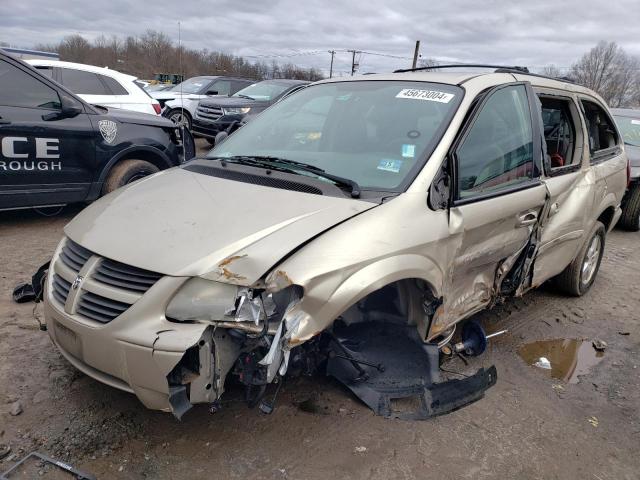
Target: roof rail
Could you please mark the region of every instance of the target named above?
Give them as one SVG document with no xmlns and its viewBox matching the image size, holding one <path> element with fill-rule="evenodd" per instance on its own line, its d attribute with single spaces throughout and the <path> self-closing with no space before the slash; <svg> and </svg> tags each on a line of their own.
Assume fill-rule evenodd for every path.
<svg viewBox="0 0 640 480">
<path fill-rule="evenodd" d="M 395 70 L 393 73 L 401 73 L 417 71 L 453 68 L 492 68 L 504 72 L 508 72 L 529 73 L 528 68 L 523 66 L 508 66 L 485 64 L 449 64 L 445 65 L 439 65 L 406 69 Z"/>
</svg>

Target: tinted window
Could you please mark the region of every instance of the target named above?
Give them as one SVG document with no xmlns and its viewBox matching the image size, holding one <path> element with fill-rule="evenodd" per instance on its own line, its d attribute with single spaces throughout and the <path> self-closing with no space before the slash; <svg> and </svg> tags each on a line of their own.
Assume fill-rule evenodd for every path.
<svg viewBox="0 0 640 480">
<path fill-rule="evenodd" d="M 61 83 L 71 90 L 73 93 L 91 95 L 109 95 L 97 74 L 68 68 L 60 68 L 61 79 Z"/>
<path fill-rule="evenodd" d="M 487 100 L 461 145 L 457 151 L 458 197 L 462 199 L 494 192 L 527 181 L 532 177 L 533 167 L 533 145 L 531 119 L 526 90 L 522 84 L 499 89 Z"/>
<path fill-rule="evenodd" d="M 127 90 L 116 80 L 110 77 L 103 75 L 97 75 L 107 87 L 113 95 L 128 95 Z"/>
<path fill-rule="evenodd" d="M 588 134 L 590 153 L 593 155 L 598 153 L 599 151 L 614 147 L 618 144 L 618 138 L 613 123 L 607 113 L 598 105 L 592 102 L 582 100 Z"/>
<path fill-rule="evenodd" d="M 60 109 L 60 103 L 58 95 L 56 91 L 25 72 L 3 60 L 0 60 L 0 105 L 34 108 Z"/>
<path fill-rule="evenodd" d="M 216 95 L 227 95 L 227 96 L 231 94 L 231 81 L 227 80 L 220 80 L 215 82 L 210 85 L 205 93 L 212 94 L 207 92 L 217 91 Z"/>
</svg>

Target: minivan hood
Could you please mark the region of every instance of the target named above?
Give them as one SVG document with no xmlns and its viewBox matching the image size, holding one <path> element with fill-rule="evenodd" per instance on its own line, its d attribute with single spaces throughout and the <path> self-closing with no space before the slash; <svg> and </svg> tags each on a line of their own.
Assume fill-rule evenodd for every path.
<svg viewBox="0 0 640 480">
<path fill-rule="evenodd" d="M 65 234 L 74 241 L 97 254 L 126 264 L 171 276 L 205 276 L 210 279 L 241 285 L 252 285 L 289 253 L 308 240 L 339 223 L 378 204 L 365 201 L 304 193 L 250 184 L 204 175 L 174 167 L 120 189 L 95 202 L 80 213 L 65 228 Z"/>
</svg>

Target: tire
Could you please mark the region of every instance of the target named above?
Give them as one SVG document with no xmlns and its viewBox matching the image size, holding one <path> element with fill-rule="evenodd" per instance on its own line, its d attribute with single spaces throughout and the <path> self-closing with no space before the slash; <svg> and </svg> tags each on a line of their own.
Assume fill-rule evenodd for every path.
<svg viewBox="0 0 640 480">
<path fill-rule="evenodd" d="M 569 295 L 574 296 L 582 296 L 588 291 L 594 282 L 598 272 L 604 251 L 606 232 L 604 224 L 597 220 L 587 237 L 588 239 L 582 247 L 570 265 L 561 273 L 556 278 L 556 283 L 560 290 Z"/>
<path fill-rule="evenodd" d="M 640 183 L 632 185 L 624 200 L 622 208 L 622 214 L 619 223 L 620 226 L 626 230 L 633 231 L 640 231 Z"/>
<path fill-rule="evenodd" d="M 192 121 L 190 115 L 187 110 L 179 109 L 172 109 L 166 114 L 166 118 L 170 119 L 179 126 L 180 126 L 183 121 L 185 126 L 190 132 L 192 128 Z"/>
<path fill-rule="evenodd" d="M 112 192 L 118 188 L 144 177 L 158 172 L 160 169 L 148 161 L 132 159 L 121 161 L 112 168 L 108 175 L 102 190 L 103 195 Z"/>
</svg>

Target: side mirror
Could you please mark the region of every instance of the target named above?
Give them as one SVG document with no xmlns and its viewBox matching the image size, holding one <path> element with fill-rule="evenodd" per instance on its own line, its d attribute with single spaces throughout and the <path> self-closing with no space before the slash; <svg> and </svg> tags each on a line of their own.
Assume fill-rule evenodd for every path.
<svg viewBox="0 0 640 480">
<path fill-rule="evenodd" d="M 451 192 L 451 178 L 449 174 L 449 158 L 447 158 L 439 170 L 430 187 L 428 197 L 428 203 L 430 208 L 434 210 L 444 210 L 449 208 L 449 203 Z"/>
<path fill-rule="evenodd" d="M 61 112 L 62 118 L 72 118 L 78 115 L 83 112 L 83 107 L 81 103 L 74 99 L 74 98 L 64 94 L 60 95 L 61 107 Z"/>
</svg>

